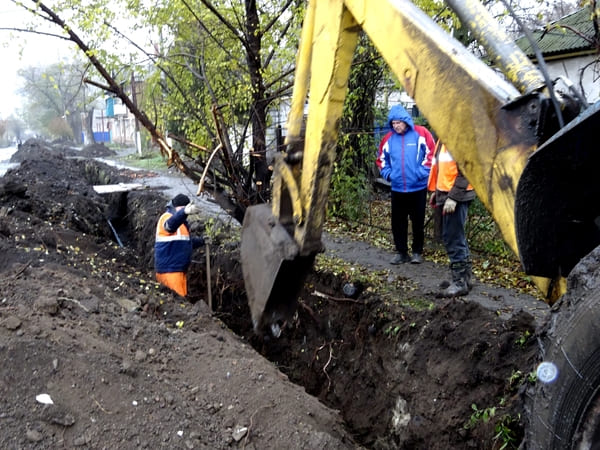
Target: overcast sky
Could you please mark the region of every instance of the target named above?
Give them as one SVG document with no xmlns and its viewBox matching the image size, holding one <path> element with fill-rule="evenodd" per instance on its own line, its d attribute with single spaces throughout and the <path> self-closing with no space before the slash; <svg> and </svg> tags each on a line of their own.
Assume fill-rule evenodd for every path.
<svg viewBox="0 0 600 450">
<path fill-rule="evenodd" d="M 81 51 L 71 42 L 64 39 L 27 32 L 4 31 L 4 28 L 26 28 L 35 16 L 23 8 L 18 6 L 12 0 L 0 0 L 0 106 L 0 118 L 5 118 L 14 113 L 21 106 L 21 99 L 15 92 L 21 86 L 21 80 L 16 73 L 20 68 L 32 66 L 37 67 L 42 67 L 57 63 L 62 60 L 73 60 Z M 134 31 L 126 17 L 117 17 L 113 24 L 119 29 L 124 32 L 139 45 L 148 45 L 149 33 L 142 30 Z M 54 34 L 59 33 L 58 27 L 54 24 L 42 21 L 42 28 L 38 25 L 35 29 Z M 124 53 L 130 47 L 125 43 L 122 50 Z"/>
<path fill-rule="evenodd" d="M 0 29 L 0 85 L 1 89 L 0 102 L 0 118 L 6 118 L 15 112 L 20 107 L 21 99 L 15 92 L 20 86 L 20 78 L 16 75 L 19 68 L 30 66 L 43 66 L 58 62 L 61 58 L 65 58 L 72 54 L 66 41 L 60 39 L 37 35 L 30 33 L 18 33 Z M 31 14 L 9 0 L 0 0 L 0 28 L 25 28 L 27 23 L 31 20 Z"/>
</svg>

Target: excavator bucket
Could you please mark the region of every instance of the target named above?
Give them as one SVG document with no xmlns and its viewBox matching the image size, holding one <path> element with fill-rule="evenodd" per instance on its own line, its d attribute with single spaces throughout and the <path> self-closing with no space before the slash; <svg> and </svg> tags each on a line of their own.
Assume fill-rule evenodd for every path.
<svg viewBox="0 0 600 450">
<path fill-rule="evenodd" d="M 251 315 L 255 332 L 260 333 L 267 328 L 278 338 L 283 323 L 291 318 L 296 311 L 298 294 L 314 262 L 314 255 L 300 256 L 297 244 L 287 231 L 272 214 L 271 207 L 263 204 L 250 207 L 246 210 L 242 227 L 241 246 L 242 268 Z"/>
<path fill-rule="evenodd" d="M 569 123 L 531 155 L 519 180 L 515 202 L 515 219 L 518 245 L 522 263 L 526 273 L 549 278 L 566 277 L 577 262 L 600 243 L 600 183 L 597 178 L 600 165 L 600 155 L 597 144 L 598 130 L 600 126 L 600 102 L 598 102 Z"/>
</svg>

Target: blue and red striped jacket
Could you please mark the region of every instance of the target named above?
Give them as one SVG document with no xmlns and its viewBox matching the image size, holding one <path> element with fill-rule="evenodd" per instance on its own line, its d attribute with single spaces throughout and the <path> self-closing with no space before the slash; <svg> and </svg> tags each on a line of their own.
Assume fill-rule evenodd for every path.
<svg viewBox="0 0 600 450">
<path fill-rule="evenodd" d="M 382 177 L 391 183 L 391 190 L 398 192 L 412 192 L 426 189 L 435 145 L 433 137 L 429 131 L 423 126 L 415 125 L 411 117 L 402 105 L 394 105 L 388 115 L 388 122 L 391 128 L 392 120 L 402 120 L 409 126 L 405 134 L 399 134 L 392 130 L 383 137 L 379 146 L 376 162 Z"/>
</svg>

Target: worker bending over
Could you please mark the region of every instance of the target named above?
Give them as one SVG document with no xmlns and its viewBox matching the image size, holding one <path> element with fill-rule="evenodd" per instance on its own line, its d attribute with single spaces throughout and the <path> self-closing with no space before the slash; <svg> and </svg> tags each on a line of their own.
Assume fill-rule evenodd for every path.
<svg viewBox="0 0 600 450">
<path fill-rule="evenodd" d="M 205 244 L 205 239 L 201 237 L 192 237 L 187 219 L 189 215 L 197 214 L 201 211 L 198 206 L 190 202 L 189 198 L 182 194 L 177 194 L 167 205 L 167 210 L 159 218 L 156 229 L 155 246 L 155 268 L 157 281 L 184 297 L 187 295 L 187 282 L 186 273 L 191 262 L 193 249 Z"/>
</svg>

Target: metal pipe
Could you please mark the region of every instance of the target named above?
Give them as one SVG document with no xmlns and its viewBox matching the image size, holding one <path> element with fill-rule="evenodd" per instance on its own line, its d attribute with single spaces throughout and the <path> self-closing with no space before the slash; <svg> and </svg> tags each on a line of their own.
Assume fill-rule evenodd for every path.
<svg viewBox="0 0 600 450">
<path fill-rule="evenodd" d="M 119 237 L 117 232 L 110 220 L 111 219 L 107 219 L 107 221 L 120 247 L 124 247 L 123 243 L 122 242 Z"/>
</svg>

